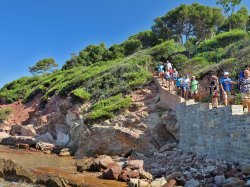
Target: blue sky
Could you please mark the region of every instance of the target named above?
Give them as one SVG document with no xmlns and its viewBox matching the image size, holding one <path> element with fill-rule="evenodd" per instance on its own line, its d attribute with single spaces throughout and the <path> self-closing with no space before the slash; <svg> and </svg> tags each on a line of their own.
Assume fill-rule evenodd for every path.
<svg viewBox="0 0 250 187">
<path fill-rule="evenodd" d="M 1 0 L 0 5 L 0 87 L 6 83 L 23 76 L 30 75 L 27 68 L 33 65 L 39 60 L 44 58 L 53 57 L 60 66 L 69 58 L 71 53 L 78 52 L 86 46 L 90 44 L 98 44 L 102 42 L 109 46 L 115 43 L 120 43 L 125 40 L 130 36 L 144 30 L 148 30 L 152 26 L 154 18 L 165 14 L 166 12 L 180 4 L 197 2 L 203 4 L 216 6 L 216 0 Z M 243 5 L 250 7 L 250 0 L 243 0 Z"/>
</svg>

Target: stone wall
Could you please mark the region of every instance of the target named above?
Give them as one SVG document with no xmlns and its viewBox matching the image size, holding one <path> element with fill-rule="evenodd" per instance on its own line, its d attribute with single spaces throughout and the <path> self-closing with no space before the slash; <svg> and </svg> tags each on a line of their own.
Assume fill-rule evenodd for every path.
<svg viewBox="0 0 250 187">
<path fill-rule="evenodd" d="M 206 155 L 210 158 L 224 160 L 228 162 L 237 162 L 245 164 L 250 164 L 250 114 L 243 114 L 243 107 L 240 105 L 234 105 L 225 107 L 221 107 L 216 109 L 209 109 L 208 104 L 196 103 L 197 104 L 191 103 L 185 102 L 185 103 L 177 105 L 176 112 L 177 118 L 180 125 L 180 141 L 179 145 L 180 149 L 186 152 L 191 152 L 195 153 L 199 155 Z"/>
<path fill-rule="evenodd" d="M 176 109 L 176 105 L 179 103 L 183 103 L 185 100 L 177 95 L 176 95 L 175 91 L 170 91 L 166 88 L 162 87 L 160 82 L 159 81 L 158 77 L 154 77 L 154 81 L 157 86 L 159 90 L 159 94 L 161 102 L 165 105 L 169 107 L 171 110 L 175 111 Z"/>
</svg>

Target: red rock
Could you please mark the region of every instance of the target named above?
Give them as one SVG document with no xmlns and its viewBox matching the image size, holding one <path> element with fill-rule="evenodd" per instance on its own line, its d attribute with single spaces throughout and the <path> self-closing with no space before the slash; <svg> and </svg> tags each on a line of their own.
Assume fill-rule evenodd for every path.
<svg viewBox="0 0 250 187">
<path fill-rule="evenodd" d="M 144 163 L 144 161 L 142 160 L 128 160 L 127 162 L 127 166 L 132 169 L 143 169 Z"/>
<path fill-rule="evenodd" d="M 109 164 L 107 169 L 103 171 L 103 178 L 106 179 L 113 180 L 117 180 L 121 172 L 121 166 L 117 163 L 114 162 Z"/>
<path fill-rule="evenodd" d="M 139 171 L 134 170 L 136 171 L 123 170 L 122 171 L 118 178 L 119 178 L 119 180 L 126 182 L 127 182 L 131 179 L 129 178 L 138 178 L 139 176 Z"/>
<path fill-rule="evenodd" d="M 176 180 L 172 180 L 168 181 L 169 182 L 161 187 L 175 187 L 176 183 Z"/>
</svg>

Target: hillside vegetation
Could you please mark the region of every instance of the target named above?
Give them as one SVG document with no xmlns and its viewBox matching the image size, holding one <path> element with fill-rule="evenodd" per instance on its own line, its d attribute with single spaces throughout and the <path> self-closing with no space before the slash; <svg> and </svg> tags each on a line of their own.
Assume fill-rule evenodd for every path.
<svg viewBox="0 0 250 187">
<path fill-rule="evenodd" d="M 113 117 L 115 112 L 119 111 L 130 106 L 131 98 L 126 96 L 133 91 L 146 85 L 152 80 L 152 73 L 159 61 L 166 61 L 168 58 L 181 73 L 190 73 L 201 77 L 208 73 L 229 70 L 234 76 L 247 65 L 249 64 L 249 58 L 250 46 L 249 35 L 246 29 L 250 25 L 249 17 L 247 9 L 241 9 L 237 12 L 233 14 L 234 18 L 234 22 L 228 17 L 223 16 L 221 9 L 196 4 L 182 5 L 172 10 L 165 15 L 161 17 L 156 18 L 151 30 L 142 32 L 130 37 L 121 44 L 115 44 L 107 49 L 104 43 L 98 45 L 89 45 L 77 54 L 73 54 L 71 58 L 63 66 L 61 70 L 56 70 L 51 74 L 46 62 L 53 62 L 53 67 L 57 66 L 52 58 L 40 60 L 32 69 L 36 75 L 31 77 L 23 77 L 5 85 L 0 91 L 0 98 L 2 103 L 11 103 L 21 99 L 24 103 L 31 101 L 34 97 L 38 96 L 42 98 L 41 107 L 45 106 L 48 99 L 54 96 L 66 97 L 70 95 L 76 102 L 90 102 L 92 107 L 84 114 L 88 120 Z M 230 29 L 228 24 L 230 21 Z M 232 28 L 236 30 L 229 30 Z"/>
</svg>

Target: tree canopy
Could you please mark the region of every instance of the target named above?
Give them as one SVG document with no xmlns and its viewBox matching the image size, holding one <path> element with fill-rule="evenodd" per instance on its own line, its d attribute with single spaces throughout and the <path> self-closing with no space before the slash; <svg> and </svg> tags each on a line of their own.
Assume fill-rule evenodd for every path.
<svg viewBox="0 0 250 187">
<path fill-rule="evenodd" d="M 53 58 L 45 58 L 47 59 L 43 59 L 37 62 L 34 66 L 30 67 L 29 68 L 29 72 L 33 74 L 34 75 L 44 74 L 52 72 L 57 66 L 58 68 L 58 65 Z"/>
<path fill-rule="evenodd" d="M 165 40 L 168 39 L 173 38 L 178 41 L 179 41 L 183 44 L 191 37 L 196 37 L 199 41 L 203 40 L 211 35 L 215 30 L 218 26 L 222 25 L 224 18 L 221 9 L 217 8 L 209 7 L 195 3 L 190 5 L 182 5 L 170 11 L 165 15 L 161 17 L 155 18 L 155 23 L 152 27 L 153 32 L 159 37 Z"/>
<path fill-rule="evenodd" d="M 240 5 L 241 1 L 242 0 L 217 0 L 217 4 L 220 5 L 221 5 L 222 9 L 223 7 L 224 12 L 228 17 L 229 28 L 230 30 L 232 29 L 232 25 L 231 21 L 232 15 L 233 15 L 235 11 L 235 7 L 239 5 Z"/>
</svg>

